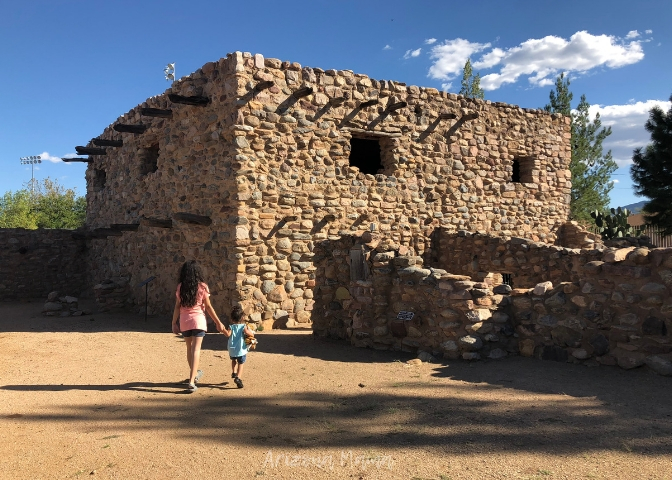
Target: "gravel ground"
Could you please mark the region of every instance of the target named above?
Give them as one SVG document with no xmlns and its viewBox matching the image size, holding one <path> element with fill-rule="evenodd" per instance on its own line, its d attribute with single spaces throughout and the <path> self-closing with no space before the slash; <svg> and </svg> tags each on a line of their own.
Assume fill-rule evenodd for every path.
<svg viewBox="0 0 672 480">
<path fill-rule="evenodd" d="M 206 479 L 250 478 L 295 479 L 657 479 L 672 478 L 672 378 L 659 377 L 644 369 L 629 371 L 604 367 L 594 368 L 514 357 L 498 361 L 469 363 L 462 361 L 408 366 L 408 354 L 354 348 L 344 343 L 315 340 L 308 330 L 259 333 L 259 350 L 250 353 L 244 374 L 245 388 L 237 389 L 231 381 L 225 336 L 210 333 L 205 339 L 200 365 L 205 373 L 197 393 L 188 394 L 178 382 L 187 376 L 184 341 L 169 332 L 170 318 L 149 318 L 128 314 L 98 314 L 74 318 L 41 317 L 41 302 L 0 303 L 0 479 L 94 478 L 147 479 L 199 478 Z"/>
</svg>

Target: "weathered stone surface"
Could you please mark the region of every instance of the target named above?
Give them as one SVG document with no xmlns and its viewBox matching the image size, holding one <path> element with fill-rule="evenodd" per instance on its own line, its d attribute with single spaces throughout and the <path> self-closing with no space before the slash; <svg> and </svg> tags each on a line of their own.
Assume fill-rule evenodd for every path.
<svg viewBox="0 0 672 480">
<path fill-rule="evenodd" d="M 553 283 L 549 281 L 545 282 L 543 282 L 538 284 L 534 287 L 533 294 L 537 296 L 541 296 L 543 295 L 548 291 L 552 290 L 553 286 Z"/>
<path fill-rule="evenodd" d="M 668 376 L 672 376 L 672 361 L 668 358 L 656 355 L 646 357 L 645 361 L 646 365 L 660 375 Z"/>
<path fill-rule="evenodd" d="M 477 336 L 470 335 L 468 336 L 464 336 L 459 339 L 459 344 L 462 349 L 468 351 L 476 351 L 481 349 L 483 345 L 482 340 Z"/>
</svg>

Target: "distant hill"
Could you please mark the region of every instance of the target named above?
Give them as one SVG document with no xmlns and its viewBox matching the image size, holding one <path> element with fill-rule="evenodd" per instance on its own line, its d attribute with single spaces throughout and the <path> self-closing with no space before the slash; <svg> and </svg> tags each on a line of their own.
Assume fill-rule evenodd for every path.
<svg viewBox="0 0 672 480">
<path fill-rule="evenodd" d="M 633 214 L 641 213 L 640 212 L 642 208 L 648 201 L 649 200 L 645 200 L 643 201 L 642 201 L 624 206 L 623 208 L 626 208 Z"/>
</svg>

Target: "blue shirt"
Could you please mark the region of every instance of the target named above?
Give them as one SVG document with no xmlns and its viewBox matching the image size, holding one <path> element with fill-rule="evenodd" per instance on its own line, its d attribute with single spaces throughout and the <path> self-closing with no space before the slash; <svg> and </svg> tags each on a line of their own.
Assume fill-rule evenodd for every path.
<svg viewBox="0 0 672 480">
<path fill-rule="evenodd" d="M 231 324 L 230 327 L 232 333 L 228 340 L 228 349 L 230 357 L 239 357 L 248 354 L 247 346 L 244 340 L 244 330 L 246 325 L 243 323 L 240 324 Z"/>
</svg>

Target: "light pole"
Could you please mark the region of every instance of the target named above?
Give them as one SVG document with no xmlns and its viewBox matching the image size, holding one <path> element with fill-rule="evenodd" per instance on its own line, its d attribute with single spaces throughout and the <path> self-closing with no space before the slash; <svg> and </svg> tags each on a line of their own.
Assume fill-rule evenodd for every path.
<svg viewBox="0 0 672 480">
<path fill-rule="evenodd" d="M 175 82 L 175 63 L 169 63 L 164 69 L 164 73 L 166 80 Z"/>
<path fill-rule="evenodd" d="M 36 156 L 21 157 L 20 160 L 22 165 L 31 165 L 31 195 L 35 196 L 34 195 L 34 165 L 41 163 L 41 156 L 40 155 Z"/>
</svg>

